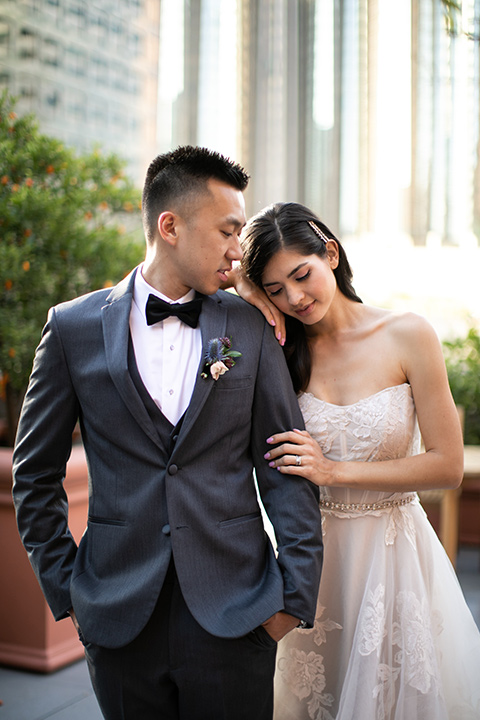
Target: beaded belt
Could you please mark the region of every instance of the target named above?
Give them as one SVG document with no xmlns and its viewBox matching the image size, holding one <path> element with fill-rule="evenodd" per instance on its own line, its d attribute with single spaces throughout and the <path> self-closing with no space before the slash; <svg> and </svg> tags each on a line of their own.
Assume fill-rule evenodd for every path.
<svg viewBox="0 0 480 720">
<path fill-rule="evenodd" d="M 345 503 L 337 502 L 334 500 L 325 500 L 321 499 L 319 502 L 320 507 L 328 512 L 343 512 L 347 513 L 351 512 L 356 513 L 365 513 L 377 511 L 381 511 L 385 509 L 400 507 L 410 503 L 417 499 L 417 493 L 412 493 L 401 498 L 370 503 Z"/>
</svg>

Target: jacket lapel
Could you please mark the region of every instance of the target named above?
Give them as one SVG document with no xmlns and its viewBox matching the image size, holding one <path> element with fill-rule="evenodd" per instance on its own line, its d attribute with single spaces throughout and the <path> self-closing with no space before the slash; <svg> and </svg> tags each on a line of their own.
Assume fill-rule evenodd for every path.
<svg viewBox="0 0 480 720">
<path fill-rule="evenodd" d="M 144 404 L 135 387 L 128 368 L 129 322 L 133 292 L 134 281 L 136 270 L 133 270 L 128 276 L 115 287 L 108 297 L 106 304 L 102 309 L 103 332 L 107 365 L 111 377 L 120 395 L 134 418 L 146 433 L 157 445 L 161 444 L 159 436 Z"/>
<path fill-rule="evenodd" d="M 214 381 L 210 376 L 205 379 L 200 376 L 203 368 L 209 340 L 216 337 L 225 336 L 227 315 L 227 311 L 219 295 L 205 296 L 200 316 L 200 326 L 202 337 L 202 356 L 197 372 L 196 380 L 190 403 L 187 409 L 175 449 L 175 453 L 193 426 L 214 385 Z"/>
</svg>

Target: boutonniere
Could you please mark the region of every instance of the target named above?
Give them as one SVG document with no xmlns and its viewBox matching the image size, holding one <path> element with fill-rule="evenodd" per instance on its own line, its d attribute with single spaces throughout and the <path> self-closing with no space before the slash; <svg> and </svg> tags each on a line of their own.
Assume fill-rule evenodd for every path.
<svg viewBox="0 0 480 720">
<path fill-rule="evenodd" d="M 215 381 L 235 365 L 235 358 L 241 357 L 242 353 L 232 350 L 232 345 L 231 338 L 224 337 L 209 339 L 203 370 L 201 374 L 201 378 L 208 379 L 208 371 Z"/>
</svg>

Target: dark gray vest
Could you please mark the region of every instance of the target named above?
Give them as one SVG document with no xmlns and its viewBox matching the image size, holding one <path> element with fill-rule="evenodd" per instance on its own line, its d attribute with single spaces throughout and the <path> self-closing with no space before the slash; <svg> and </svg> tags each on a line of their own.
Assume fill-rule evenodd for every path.
<svg viewBox="0 0 480 720">
<path fill-rule="evenodd" d="M 175 426 L 168 420 L 158 407 L 147 390 L 140 376 L 137 365 L 132 341 L 130 337 L 129 343 L 128 362 L 129 371 L 135 386 L 157 431 L 164 454 L 163 458 L 164 462 L 164 468 L 159 471 L 163 489 L 163 509 L 162 518 L 158 521 L 162 523 L 162 531 L 166 536 L 170 536 L 170 526 L 168 520 L 168 510 L 165 489 L 165 470 L 174 448 L 175 443 L 178 437 L 184 416 L 182 416 Z"/>
<path fill-rule="evenodd" d="M 184 416 L 184 414 L 179 420 L 175 426 L 168 420 L 158 407 L 147 390 L 140 376 L 136 362 L 133 344 L 130 337 L 129 345 L 128 362 L 129 371 L 135 386 L 157 431 L 161 444 L 165 451 L 165 458 L 166 462 L 170 458 L 182 424 Z"/>
</svg>

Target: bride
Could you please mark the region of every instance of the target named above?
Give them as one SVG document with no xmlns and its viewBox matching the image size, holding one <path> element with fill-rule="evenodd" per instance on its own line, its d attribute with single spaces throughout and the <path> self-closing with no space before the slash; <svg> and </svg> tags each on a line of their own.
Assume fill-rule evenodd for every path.
<svg viewBox="0 0 480 720">
<path fill-rule="evenodd" d="M 252 290 L 252 281 L 286 317 L 286 339 L 279 333 L 307 429 L 280 433 L 270 438 L 265 461 L 292 479 L 300 474 L 319 486 L 324 538 L 324 561 L 314 629 L 292 631 L 279 643 L 275 684 L 275 720 L 471 720 L 480 718 L 480 636 L 450 563 L 417 498 L 419 489 L 459 487 L 463 471 L 463 442 L 457 414 L 450 392 L 440 344 L 430 324 L 413 313 L 395 313 L 362 304 L 351 284 L 352 275 L 342 244 L 310 210 L 296 203 L 279 203 L 266 208 L 250 220 L 243 232 L 243 271 L 249 280 L 238 279 L 237 291 L 265 311 L 265 296 Z M 420 452 L 420 432 L 425 448 Z"/>
</svg>

